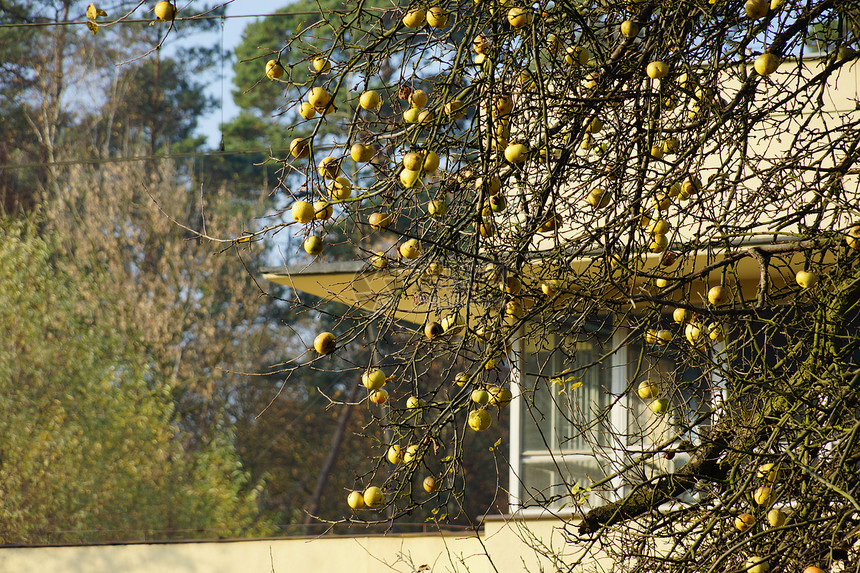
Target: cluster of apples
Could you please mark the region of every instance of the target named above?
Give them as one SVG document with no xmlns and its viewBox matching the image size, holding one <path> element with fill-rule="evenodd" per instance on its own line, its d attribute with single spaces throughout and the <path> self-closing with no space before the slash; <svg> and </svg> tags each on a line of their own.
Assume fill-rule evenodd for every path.
<svg viewBox="0 0 860 573">
<path fill-rule="evenodd" d="M 765 519 L 770 528 L 780 528 L 786 525 L 789 516 L 781 508 L 773 507 L 777 500 L 774 490 L 779 477 L 779 467 L 773 463 L 767 463 L 759 466 L 756 475 L 761 485 L 757 487 L 753 494 L 753 513 L 741 513 L 734 518 L 734 527 L 742 533 L 753 529 L 758 522 L 755 512 L 765 512 Z M 750 573 L 768 573 L 770 568 L 768 559 L 759 555 L 754 555 L 745 560 L 744 567 Z M 804 568 L 803 573 L 827 573 L 813 564 Z"/>
<path fill-rule="evenodd" d="M 649 407 L 655 414 L 662 415 L 669 411 L 671 403 L 669 399 L 664 397 L 658 398 L 661 389 L 658 383 L 649 379 L 641 382 L 637 388 L 637 394 L 644 400 L 651 400 Z"/>
<path fill-rule="evenodd" d="M 478 433 L 491 427 L 492 418 L 486 407 L 491 406 L 506 408 L 512 400 L 512 393 L 507 387 L 495 385 L 477 387 L 470 393 L 470 401 L 477 406 L 468 415 L 468 426 Z M 389 402 L 389 393 L 384 387 L 390 378 L 380 368 L 371 368 L 362 374 L 361 381 L 369 393 L 369 401 L 379 405 Z M 381 489 L 372 485 L 363 491 L 353 491 L 348 494 L 347 503 L 352 509 L 373 508 L 384 503 L 384 495 Z M 403 448 L 398 444 L 393 444 L 388 449 L 385 456 L 389 463 L 396 466 L 400 465 L 415 466 L 423 454 L 417 444 L 412 444 Z M 431 475 L 423 479 L 422 486 L 427 493 L 435 493 L 440 488 L 440 480 Z M 406 403 L 407 410 L 419 410 L 429 406 L 417 396 L 408 396 Z M 463 387 L 469 383 L 469 377 L 464 373 L 460 373 L 455 378 L 457 385 Z M 333 349 L 333 342 L 328 346 L 321 346 L 317 351 Z"/>
</svg>

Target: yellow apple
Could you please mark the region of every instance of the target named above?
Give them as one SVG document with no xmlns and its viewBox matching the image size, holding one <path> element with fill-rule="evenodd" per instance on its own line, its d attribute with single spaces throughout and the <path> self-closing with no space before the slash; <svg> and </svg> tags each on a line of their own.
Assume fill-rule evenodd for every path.
<svg viewBox="0 0 860 573">
<path fill-rule="evenodd" d="M 442 264 L 437 261 L 431 261 L 427 267 L 427 271 L 426 271 L 428 275 L 436 276 L 440 275 L 444 272 L 445 268 Z"/>
<path fill-rule="evenodd" d="M 331 96 L 323 87 L 313 87 L 308 96 L 308 102 L 318 111 L 325 109 L 331 101 Z"/>
<path fill-rule="evenodd" d="M 649 63 L 646 68 L 646 73 L 649 78 L 654 79 L 660 79 L 665 78 L 668 74 L 669 70 L 669 66 L 663 62 L 655 60 Z"/>
<path fill-rule="evenodd" d="M 490 219 L 482 219 L 478 225 L 478 230 L 481 236 L 482 237 L 487 238 L 491 237 L 495 235 L 496 229 L 494 222 Z"/>
<path fill-rule="evenodd" d="M 723 342 L 724 338 L 724 335 L 722 327 L 719 323 L 710 323 L 707 327 L 707 331 L 709 339 L 715 342 Z"/>
<path fill-rule="evenodd" d="M 174 5 L 167 1 L 162 1 L 157 3 L 154 10 L 157 20 L 170 21 L 174 20 L 177 11 Z"/>
<path fill-rule="evenodd" d="M 730 293 L 724 286 L 719 285 L 713 287 L 708 291 L 707 296 L 708 302 L 712 305 L 717 306 L 729 303 Z"/>
<path fill-rule="evenodd" d="M 754 516 L 748 513 L 744 513 L 737 516 L 734 521 L 734 524 L 737 529 L 742 532 L 745 531 L 754 525 L 756 520 Z"/>
<path fill-rule="evenodd" d="M 312 58 L 311 63 L 315 71 L 316 71 L 322 74 L 328 74 L 331 70 L 331 63 L 324 57 L 320 57 Z"/>
<path fill-rule="evenodd" d="M 436 492 L 439 488 L 439 484 L 437 480 L 432 476 L 427 476 L 423 481 L 423 487 L 426 492 L 431 493 Z"/>
<path fill-rule="evenodd" d="M 335 180 L 339 175 L 341 170 L 339 161 L 333 157 L 329 156 L 322 159 L 317 166 L 317 170 L 320 176 L 326 179 Z"/>
<path fill-rule="evenodd" d="M 471 400 L 477 404 L 482 405 L 487 404 L 490 399 L 490 393 L 483 389 L 474 389 L 471 394 Z"/>
<path fill-rule="evenodd" d="M 359 104 L 363 109 L 368 110 L 374 110 L 378 109 L 381 100 L 377 92 L 373 90 L 368 90 L 361 94 L 359 100 Z"/>
<path fill-rule="evenodd" d="M 522 144 L 510 144 L 505 148 L 504 155 L 506 160 L 511 163 L 522 163 L 528 158 L 528 148 Z"/>
<path fill-rule="evenodd" d="M 465 110 L 466 106 L 464 102 L 460 100 L 456 99 L 445 104 L 444 109 L 445 113 L 449 116 L 450 119 L 455 120 L 459 119 L 465 116 L 466 112 Z"/>
<path fill-rule="evenodd" d="M 665 251 L 669 244 L 668 238 L 664 235 L 657 234 L 653 236 L 653 240 L 649 245 L 649 249 L 651 252 L 658 253 Z"/>
<path fill-rule="evenodd" d="M 307 140 L 302 138 L 296 138 L 291 141 L 290 146 L 290 151 L 291 155 L 295 158 L 304 158 L 309 156 L 310 146 Z"/>
<path fill-rule="evenodd" d="M 586 198 L 586 201 L 592 208 L 597 209 L 604 208 L 609 205 L 612 195 L 601 188 L 595 188 L 591 190 Z"/>
<path fill-rule="evenodd" d="M 500 178 L 495 175 L 476 179 L 474 184 L 476 192 L 480 192 L 484 188 L 489 195 L 495 195 L 500 192 L 501 182 Z"/>
<path fill-rule="evenodd" d="M 381 405 L 387 402 L 389 398 L 389 393 L 384 389 L 372 390 L 369 396 L 369 400 L 375 404 Z"/>
<path fill-rule="evenodd" d="M 770 53 L 764 53 L 756 58 L 754 64 L 754 68 L 757 73 L 762 76 L 767 76 L 777 70 L 780 64 L 780 59 L 777 55 Z"/>
<path fill-rule="evenodd" d="M 411 171 L 417 171 L 421 168 L 423 160 L 423 154 L 418 151 L 411 151 L 405 155 L 402 161 L 404 168 Z"/>
<path fill-rule="evenodd" d="M 431 150 L 427 150 L 424 155 L 424 158 L 422 166 L 425 173 L 430 174 L 434 173 L 438 169 L 440 162 L 439 156 L 435 152 Z"/>
<path fill-rule="evenodd" d="M 639 25 L 635 22 L 630 20 L 626 20 L 622 22 L 620 27 L 622 35 L 628 38 L 633 38 L 637 36 L 640 30 Z"/>
<path fill-rule="evenodd" d="M 448 205 L 446 201 L 442 200 L 431 200 L 428 204 L 427 208 L 428 212 L 431 216 L 443 216 L 447 213 L 448 209 Z"/>
<path fill-rule="evenodd" d="M 360 163 L 368 162 L 373 158 L 375 151 L 373 147 L 359 143 L 356 143 L 351 146 L 350 153 L 351 157 L 355 162 Z"/>
<path fill-rule="evenodd" d="M 465 322 L 458 311 L 443 318 L 441 322 L 444 331 L 454 334 L 462 330 L 465 325 Z"/>
<path fill-rule="evenodd" d="M 418 258 L 421 254 L 420 246 L 417 239 L 409 239 L 400 245 L 399 250 L 402 257 L 406 259 L 414 259 Z"/>
<path fill-rule="evenodd" d="M 775 496 L 772 490 L 769 486 L 759 486 L 754 493 L 754 500 L 756 504 L 764 506 L 772 504 L 775 500 Z"/>
<path fill-rule="evenodd" d="M 332 353 L 336 348 L 336 339 L 331 332 L 324 332 L 315 337 L 313 345 L 315 350 L 321 355 L 327 355 Z"/>
<path fill-rule="evenodd" d="M 810 288 L 816 284 L 818 280 L 818 275 L 812 272 L 801 270 L 796 275 L 796 281 L 799 286 L 804 289 Z"/>
<path fill-rule="evenodd" d="M 702 190 L 702 186 L 701 182 L 698 177 L 692 177 L 685 180 L 681 187 L 679 192 L 678 197 L 683 200 L 689 199 L 691 195 Z"/>
<path fill-rule="evenodd" d="M 303 240 L 303 247 L 306 252 L 312 256 L 316 256 L 322 253 L 324 247 L 324 243 L 320 237 L 312 235 Z"/>
<path fill-rule="evenodd" d="M 387 267 L 387 258 L 383 252 L 379 251 L 371 258 L 371 264 L 373 268 L 377 270 L 381 270 Z"/>
<path fill-rule="evenodd" d="M 665 235 L 670 231 L 670 226 L 666 220 L 662 219 L 658 219 L 652 221 L 648 228 L 649 232 L 655 235 Z"/>
<path fill-rule="evenodd" d="M 678 151 L 680 147 L 680 142 L 677 138 L 673 137 L 667 137 L 663 142 L 661 148 L 664 153 L 674 153 Z M 670 193 L 671 197 L 677 195 L 677 191 L 673 194 Z"/>
<path fill-rule="evenodd" d="M 662 415 L 666 413 L 669 409 L 670 401 L 665 398 L 660 398 L 655 400 L 650 404 L 650 408 L 654 413 L 658 415 Z"/>
<path fill-rule="evenodd" d="M 667 194 L 659 194 L 654 198 L 653 207 L 655 211 L 664 211 L 668 210 L 671 205 L 671 197 Z"/>
<path fill-rule="evenodd" d="M 649 380 L 645 380 L 638 385 L 637 392 L 640 398 L 645 399 L 645 400 L 654 398 L 658 395 L 659 391 L 659 386 L 655 383 Z"/>
<path fill-rule="evenodd" d="M 369 216 L 368 221 L 369 224 L 372 229 L 378 231 L 383 231 L 388 229 L 393 222 L 393 218 L 390 213 L 384 212 L 374 212 Z"/>
<path fill-rule="evenodd" d="M 422 179 L 420 170 L 412 170 L 403 168 L 400 172 L 399 179 L 404 188 L 410 189 L 416 186 Z"/>
<path fill-rule="evenodd" d="M 492 422 L 492 419 L 490 415 L 486 410 L 480 409 L 471 412 L 468 417 L 468 426 L 475 431 L 483 431 L 489 428 Z"/>
<path fill-rule="evenodd" d="M 379 369 L 372 369 L 363 373 L 361 379 L 363 384 L 367 389 L 374 390 L 381 388 L 386 384 L 386 375 Z"/>
<path fill-rule="evenodd" d="M 313 205 L 305 201 L 301 200 L 294 203 L 291 209 L 291 213 L 295 221 L 301 224 L 310 223 L 315 217 L 315 211 Z"/>
<path fill-rule="evenodd" d="M 266 76 L 270 79 L 274 80 L 279 79 L 284 75 L 285 71 L 279 61 L 275 60 L 269 60 L 266 65 Z"/>
<path fill-rule="evenodd" d="M 755 20 L 762 18 L 767 14 L 769 6 L 769 0 L 747 0 L 744 6 L 745 13 L 750 19 Z"/>
<path fill-rule="evenodd" d="M 418 445 L 409 445 L 406 449 L 403 455 L 403 463 L 408 464 L 418 459 L 418 455 L 419 449 Z"/>
<path fill-rule="evenodd" d="M 523 307 L 521 303 L 517 301 L 511 301 L 507 302 L 505 306 L 505 314 L 512 317 L 517 318 L 521 318 L 523 313 Z"/>
<path fill-rule="evenodd" d="M 384 495 L 381 489 L 375 486 L 372 486 L 367 488 L 364 492 L 363 496 L 364 502 L 367 507 L 375 507 L 382 504 L 384 501 Z"/>
<path fill-rule="evenodd" d="M 358 491 L 352 491 L 348 496 L 347 501 L 349 506 L 353 509 L 361 509 L 365 507 L 364 497 L 362 492 Z"/>
<path fill-rule="evenodd" d="M 506 199 L 501 195 L 494 195 L 490 197 L 489 202 L 491 211 L 495 213 L 503 212 L 507 205 Z"/>
<path fill-rule="evenodd" d="M 387 458 L 390 463 L 396 465 L 403 462 L 403 455 L 401 449 L 399 445 L 395 444 L 390 447 L 387 452 Z"/>
<path fill-rule="evenodd" d="M 454 380 L 457 385 L 462 387 L 463 386 L 468 382 L 468 376 L 465 372 L 461 372 L 456 375 Z"/>
<path fill-rule="evenodd" d="M 845 239 L 847 244 L 849 248 L 856 249 L 860 248 L 860 225 L 855 225 L 850 228 L 847 235 Z"/>
<path fill-rule="evenodd" d="M 768 484 L 773 485 L 777 480 L 779 476 L 779 471 L 777 466 L 773 463 L 767 463 L 759 466 L 757 470 L 757 477 L 760 479 L 765 480 Z"/>
<path fill-rule="evenodd" d="M 331 183 L 329 187 L 329 193 L 332 200 L 339 201 L 344 201 L 350 198 L 352 191 L 352 186 L 349 180 L 343 177 L 336 177 Z"/>
<path fill-rule="evenodd" d="M 786 522 L 786 517 L 785 513 L 778 509 L 773 508 L 769 511 L 767 515 L 767 521 L 771 527 L 782 527 Z"/>
<path fill-rule="evenodd" d="M 487 52 L 491 46 L 491 44 L 487 36 L 481 33 L 473 41 L 472 46 L 474 51 L 478 54 L 483 54 Z"/>
<path fill-rule="evenodd" d="M 426 14 L 424 8 L 419 7 L 411 10 L 404 15 L 402 19 L 403 24 L 408 28 L 418 28 L 424 25 Z"/>
<path fill-rule="evenodd" d="M 315 117 L 316 113 L 316 108 L 308 102 L 303 102 L 300 106 L 299 113 L 304 119 L 309 120 Z"/>
<path fill-rule="evenodd" d="M 439 322 L 429 322 L 425 324 L 424 331 L 425 336 L 429 339 L 434 339 L 444 333 L 444 330 Z"/>
<path fill-rule="evenodd" d="M 431 110 L 423 109 L 418 112 L 417 118 L 417 122 L 423 124 L 427 124 L 432 122 L 435 118 L 435 113 Z"/>
<path fill-rule="evenodd" d="M 447 26 L 450 20 L 450 16 L 447 10 L 439 6 L 432 6 L 426 13 L 426 20 L 429 26 L 439 29 L 444 28 Z"/>
<path fill-rule="evenodd" d="M 569 65 L 585 66 L 588 62 L 590 58 L 590 53 L 588 49 L 582 46 L 570 46 L 566 49 L 565 62 Z M 585 88 L 590 88 L 596 85 L 597 76 L 590 73 L 585 83 Z"/>
<path fill-rule="evenodd" d="M 753 556 L 746 560 L 744 567 L 747 573 L 767 573 L 769 569 L 769 565 L 765 559 L 759 556 Z"/>
<path fill-rule="evenodd" d="M 426 92 L 422 90 L 418 89 L 413 91 L 412 91 L 408 99 L 411 107 L 419 109 L 423 108 L 427 105 L 428 101 L 428 96 Z"/>
<path fill-rule="evenodd" d="M 549 280 L 545 281 L 542 281 L 540 287 L 542 293 L 546 296 L 551 297 L 556 295 L 558 291 L 558 281 L 554 280 Z"/>
<path fill-rule="evenodd" d="M 602 131 L 603 126 L 603 122 L 598 117 L 594 117 L 591 121 L 587 123 L 586 128 L 586 133 L 596 134 Z"/>
<path fill-rule="evenodd" d="M 495 114 L 499 116 L 505 116 L 509 114 L 513 111 L 514 104 L 513 99 L 511 95 L 506 94 L 497 97 L 495 101 L 494 110 Z"/>
<path fill-rule="evenodd" d="M 510 389 L 500 386 L 491 386 L 489 389 L 490 397 L 489 404 L 501 408 L 507 407 L 511 402 L 513 397 Z"/>
<path fill-rule="evenodd" d="M 509 10 L 507 14 L 507 19 L 510 25 L 515 28 L 525 27 L 531 23 L 533 15 L 530 9 L 518 7 L 514 7 Z"/>
<path fill-rule="evenodd" d="M 420 112 L 422 111 L 418 108 L 411 107 L 405 111 L 404 110 L 403 117 L 405 122 L 410 123 L 418 123 Z"/>
<path fill-rule="evenodd" d="M 690 344 L 694 345 L 700 340 L 701 336 L 701 329 L 699 325 L 692 323 L 688 323 L 685 328 L 685 336 Z"/>
<path fill-rule="evenodd" d="M 315 213 L 315 219 L 320 220 L 326 220 L 332 217 L 333 213 L 333 208 L 328 201 L 320 200 L 322 201 L 316 201 L 313 206 Z"/>
</svg>

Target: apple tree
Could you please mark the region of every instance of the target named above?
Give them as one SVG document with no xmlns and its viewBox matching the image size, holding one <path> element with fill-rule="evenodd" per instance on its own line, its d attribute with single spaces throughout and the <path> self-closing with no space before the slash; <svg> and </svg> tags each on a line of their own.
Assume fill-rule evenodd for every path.
<svg viewBox="0 0 860 573">
<path fill-rule="evenodd" d="M 361 2 L 321 13 L 313 31 L 324 47 L 312 63 L 316 72 L 295 82 L 275 57 L 254 62 L 259 80 L 286 83 L 282 108 L 303 132 L 279 160 L 300 185 L 285 185 L 287 223 L 254 236 L 262 240 L 284 225 L 303 235 L 346 237 L 363 267 L 354 274 L 355 305 L 290 368 L 326 368 L 347 348 L 352 360 L 337 367 L 368 390 L 355 407 L 369 408 L 374 421 L 364 429 L 369 455 L 343 519 L 386 522 L 422 508 L 441 523 L 455 514 L 468 494 L 467 450 L 477 441 L 494 452 L 500 485 L 523 512 L 535 508 L 570 516 L 564 532 L 586 548 L 599 548 L 622 571 L 744 569 L 835 567 L 856 560 L 858 431 L 860 252 L 856 47 L 860 4 L 850 0 L 543 2 L 438 0 L 377 9 Z M 519 426 L 511 448 L 499 442 L 499 414 L 510 409 Z M 342 117 L 333 132 L 327 113 L 336 108 Z M 329 246 L 322 239 L 309 252 L 323 255 Z M 284 40 L 286 53 L 303 30 Z"/>
</svg>

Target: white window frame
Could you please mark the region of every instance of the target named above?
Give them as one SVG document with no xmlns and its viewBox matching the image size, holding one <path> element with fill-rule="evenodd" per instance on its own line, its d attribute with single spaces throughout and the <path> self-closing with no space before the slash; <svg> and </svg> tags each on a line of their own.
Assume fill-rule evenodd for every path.
<svg viewBox="0 0 860 573">
<path fill-rule="evenodd" d="M 523 404 L 523 373 L 525 369 L 525 340 L 522 329 L 514 343 L 510 358 L 511 370 L 511 389 L 513 397 L 510 407 L 509 472 L 509 511 L 528 516 L 537 516 L 548 512 L 556 515 L 571 514 L 578 510 L 572 506 L 554 510 L 540 507 L 527 507 L 522 505 L 523 493 L 523 431 L 524 427 Z M 625 457 L 629 447 L 627 443 L 618 443 L 619 436 L 626 436 L 629 422 L 628 416 L 632 406 L 631 400 L 636 399 L 628 389 L 629 382 L 628 369 L 631 357 L 631 342 L 628 338 L 629 330 L 623 327 L 614 327 L 610 345 L 617 350 L 612 353 L 610 361 L 610 398 L 612 405 L 609 416 L 610 441 L 608 445 L 610 467 L 614 470 L 619 470 L 630 460 Z M 611 479 L 611 491 L 605 493 L 608 497 L 607 501 L 617 500 L 626 493 L 621 475 Z M 558 460 L 559 453 L 547 452 L 545 461 L 543 456 L 528 455 L 529 459 L 537 462 Z M 712 387 L 715 391 L 714 402 L 720 401 L 724 386 L 720 380 L 712 380 Z M 677 462 L 683 463 L 687 456 L 680 456 Z M 668 462 L 669 469 L 676 466 L 676 462 Z"/>
</svg>

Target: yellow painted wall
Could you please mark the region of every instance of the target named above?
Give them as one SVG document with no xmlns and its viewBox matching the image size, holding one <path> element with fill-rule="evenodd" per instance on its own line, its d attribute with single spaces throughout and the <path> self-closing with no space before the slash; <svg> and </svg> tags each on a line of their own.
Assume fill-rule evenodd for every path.
<svg viewBox="0 0 860 573">
<path fill-rule="evenodd" d="M 0 572 L 29 573 L 351 573 L 412 573 L 427 564 L 429 572 L 474 573 L 538 571 L 555 571 L 556 567 L 532 549 L 525 540 L 552 548 L 568 560 L 581 549 L 567 541 L 563 535 L 564 521 L 554 519 L 506 521 L 500 519 L 488 521 L 480 537 L 448 533 L 351 537 L 296 538 L 219 542 L 202 542 L 58 547 L 0 548 Z M 594 570 L 597 560 L 589 560 L 590 569 Z"/>
</svg>

